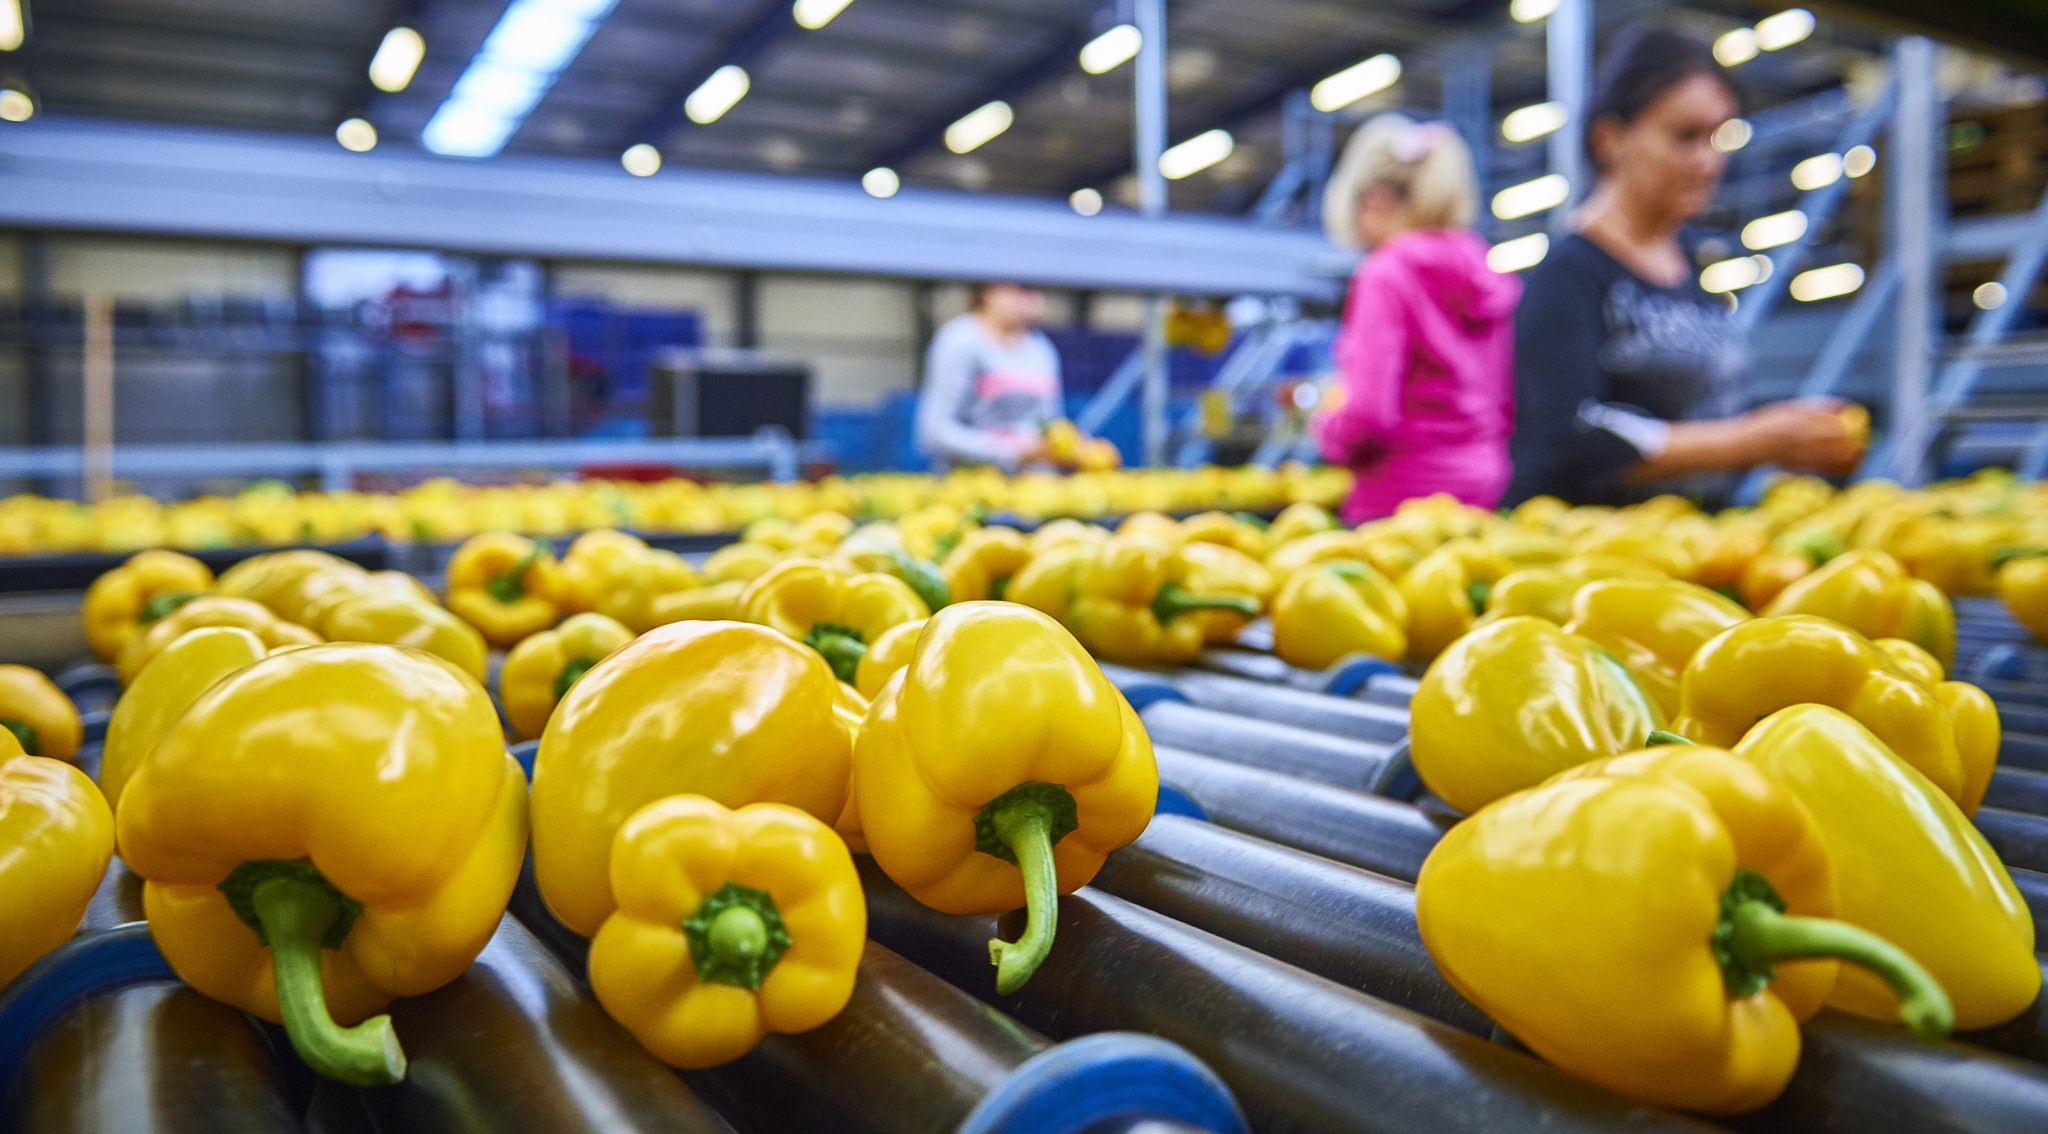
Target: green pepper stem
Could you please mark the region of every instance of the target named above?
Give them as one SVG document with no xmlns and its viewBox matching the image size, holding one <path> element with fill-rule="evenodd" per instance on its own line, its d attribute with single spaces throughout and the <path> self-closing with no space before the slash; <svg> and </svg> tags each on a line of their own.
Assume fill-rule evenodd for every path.
<svg viewBox="0 0 2048 1134">
<path fill-rule="evenodd" d="M 990 818 L 994 834 L 1010 851 L 1020 869 L 1025 891 L 1027 920 L 1024 934 L 1014 943 L 995 938 L 989 942 L 990 956 L 997 969 L 997 992 L 1007 995 L 1022 987 L 1044 960 L 1053 942 L 1057 916 L 1058 883 L 1052 852 L 1053 817 L 1045 806 L 1022 799 L 998 809 Z"/>
<path fill-rule="evenodd" d="M 837 678 L 844 683 L 851 684 L 855 681 L 858 664 L 866 652 L 867 646 L 862 635 L 851 628 L 827 623 L 819 623 L 805 636 L 804 642 L 823 656 Z"/>
<path fill-rule="evenodd" d="M 327 1010 L 320 968 L 322 942 L 344 909 L 329 886 L 290 877 L 275 877 L 259 882 L 250 895 L 272 954 L 275 986 L 284 1026 L 295 1050 L 311 1069 L 324 1077 L 355 1086 L 380 1086 L 398 1082 L 405 1077 L 407 1062 L 387 1015 L 378 1015 L 347 1029 L 336 1024 Z"/>
<path fill-rule="evenodd" d="M 1004 599 L 1011 579 L 1011 575 L 1000 575 L 992 578 L 989 587 L 989 599 L 999 601 Z"/>
<path fill-rule="evenodd" d="M 553 687 L 555 699 L 558 703 L 576 682 L 597 663 L 592 659 L 578 659 L 568 662 L 558 674 Z"/>
<path fill-rule="evenodd" d="M 0 720 L 0 727 L 5 729 L 16 737 L 26 755 L 33 756 L 40 756 L 40 743 L 38 730 L 26 722 L 15 720 Z"/>
<path fill-rule="evenodd" d="M 1191 612 L 1202 610 L 1222 610 L 1235 613 L 1247 619 L 1256 618 L 1260 612 L 1260 604 L 1256 599 L 1241 595 L 1194 595 L 1178 584 L 1170 583 L 1161 588 L 1151 606 L 1157 620 L 1164 623 Z"/>
<path fill-rule="evenodd" d="M 492 578 L 485 587 L 495 600 L 508 605 L 518 601 L 526 594 L 523 576 L 537 562 L 542 552 L 541 544 L 535 543 L 527 554 L 506 572 Z"/>
<path fill-rule="evenodd" d="M 1917 1037 L 1932 1042 L 1947 1038 L 1954 1026 L 1954 1009 L 1943 988 L 1930 973 L 1901 949 L 1865 929 L 1837 920 L 1788 915 L 1780 911 L 1774 892 L 1767 897 L 1744 896 L 1724 903 L 1721 926 L 1715 941 L 1726 965 L 1736 966 L 1739 972 L 1769 980 L 1776 962 L 1825 957 L 1859 965 L 1882 979 L 1900 997 L 1899 1017 Z"/>
<path fill-rule="evenodd" d="M 1655 729 L 1648 734 L 1644 742 L 1644 747 L 1652 747 L 1672 745 L 1691 745 L 1697 743 L 1678 733 L 1663 729 Z"/>
<path fill-rule="evenodd" d="M 1493 587 L 1493 583 L 1483 580 L 1475 580 L 1468 583 L 1466 590 L 1466 600 L 1474 612 L 1485 612 Z"/>
<path fill-rule="evenodd" d="M 710 948 L 723 964 L 746 966 L 766 951 L 768 939 L 767 922 L 754 910 L 742 905 L 735 905 L 720 911 L 712 920 L 708 933 Z"/>
</svg>

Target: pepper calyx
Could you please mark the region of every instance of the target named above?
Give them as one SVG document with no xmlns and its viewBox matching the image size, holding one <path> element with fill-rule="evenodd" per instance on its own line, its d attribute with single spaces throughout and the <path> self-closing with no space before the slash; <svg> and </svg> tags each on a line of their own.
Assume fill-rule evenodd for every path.
<svg viewBox="0 0 2048 1134">
<path fill-rule="evenodd" d="M 770 893 L 729 881 L 707 897 L 682 925 L 700 981 L 726 984 L 750 990 L 756 990 L 794 942 Z"/>
<path fill-rule="evenodd" d="M 818 623 L 803 637 L 803 643 L 818 652 L 826 661 L 837 678 L 844 683 L 854 683 L 859 662 L 866 652 L 867 644 L 863 635 L 858 629 L 835 623 Z"/>
<path fill-rule="evenodd" d="M 1654 729 L 1649 733 L 1644 742 L 1644 747 L 1654 747 L 1672 745 L 1691 745 L 1697 743 L 1691 739 L 1673 731 L 1662 729 Z"/>
<path fill-rule="evenodd" d="M 580 658 L 569 661 L 556 676 L 553 686 L 554 699 L 559 702 L 582 676 L 595 666 L 599 659 Z"/>
<path fill-rule="evenodd" d="M 137 617 L 138 624 L 147 625 L 160 620 L 201 596 L 199 592 L 164 592 L 153 596 L 140 607 Z"/>
<path fill-rule="evenodd" d="M 33 756 L 41 756 L 39 734 L 36 728 L 26 722 L 17 720 L 0 720 L 0 726 L 15 736 L 26 755 Z"/>
<path fill-rule="evenodd" d="M 264 882 L 280 878 L 300 883 L 331 895 L 338 906 L 338 913 L 325 931 L 319 943 L 322 948 L 339 949 L 362 908 L 360 904 L 340 891 L 309 862 L 277 860 L 251 860 L 238 865 L 217 887 L 226 897 L 231 908 L 257 935 L 259 942 L 267 946 L 270 942 L 255 902 L 255 890 Z"/>
<path fill-rule="evenodd" d="M 1473 580 L 1466 585 L 1465 596 L 1472 610 L 1476 612 L 1484 612 L 1493 588 L 1493 584 L 1483 580 Z"/>
<path fill-rule="evenodd" d="M 1169 583 L 1161 587 L 1150 607 L 1155 618 L 1163 624 L 1183 615 L 1199 610 L 1222 610 L 1234 613 L 1248 619 L 1256 618 L 1260 612 L 1260 604 L 1256 599 L 1242 595 L 1195 595 L 1176 583 Z"/>
<path fill-rule="evenodd" d="M 527 593 L 523 575 L 538 561 L 542 553 L 541 544 L 535 543 L 524 557 L 508 570 L 490 579 L 486 585 L 486 590 L 498 602 L 509 605 L 522 599 Z"/>
<path fill-rule="evenodd" d="M 992 800 L 975 817 L 978 850 L 1018 865 L 1022 876 L 1027 917 L 1025 931 L 1015 943 L 993 938 L 989 943 L 991 961 L 997 966 L 997 991 L 1008 995 L 1022 986 L 1044 960 L 1052 945 L 1057 917 L 1058 882 L 1052 847 L 1078 826 L 1077 808 L 1070 792 L 1059 784 L 1027 783 L 1013 788 Z"/>
</svg>

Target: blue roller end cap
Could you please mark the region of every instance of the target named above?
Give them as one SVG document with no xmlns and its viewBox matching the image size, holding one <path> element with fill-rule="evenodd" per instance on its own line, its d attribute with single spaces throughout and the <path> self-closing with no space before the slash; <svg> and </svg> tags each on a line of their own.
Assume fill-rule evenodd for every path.
<svg viewBox="0 0 2048 1134">
<path fill-rule="evenodd" d="M 51 1023 L 77 1005 L 120 986 L 178 979 L 152 940 L 146 924 L 134 924 L 78 937 L 42 957 L 0 990 L 0 1096 L 7 1092 L 6 1078 L 22 1065 L 32 1043 Z"/>
<path fill-rule="evenodd" d="M 1191 797 L 1178 787 L 1164 783 L 1160 783 L 1155 808 L 1155 814 L 1168 814 L 1181 815 L 1207 822 L 1209 817 L 1204 809 Z"/>
<path fill-rule="evenodd" d="M 530 783 L 533 776 L 539 741 L 529 740 L 511 746 L 508 751 L 519 764 Z"/>
<path fill-rule="evenodd" d="M 1339 661 L 1324 673 L 1321 691 L 1338 697 L 1350 697 L 1363 687 L 1372 677 L 1401 673 L 1399 666 L 1383 659 L 1366 655 L 1358 655 Z"/>
<path fill-rule="evenodd" d="M 2025 656 L 2019 647 L 2011 643 L 2004 643 L 1993 646 L 1984 652 L 1971 667 L 1971 676 L 1974 681 L 1997 680 L 2016 681 L 2025 679 L 2027 669 Z"/>
<path fill-rule="evenodd" d="M 1141 712 L 1151 705 L 1164 702 L 1186 703 L 1189 699 L 1175 687 L 1163 681 L 1147 680 L 1121 684 L 1117 686 L 1134 711 Z"/>
<path fill-rule="evenodd" d="M 1078 1134 L 1113 1120 L 1146 1118 L 1177 1122 L 1216 1134 L 1247 1134 L 1247 1122 L 1228 1088 L 1205 1064 L 1179 1046 L 1155 1036 L 1114 1031 L 1083 1037 L 1049 1048 L 1024 1063 L 1002 1085 L 982 1100 L 957 1129 L 957 1134 Z"/>
<path fill-rule="evenodd" d="M 111 714 L 109 710 L 94 710 L 79 714 L 82 731 L 82 744 L 103 744 Z"/>
</svg>

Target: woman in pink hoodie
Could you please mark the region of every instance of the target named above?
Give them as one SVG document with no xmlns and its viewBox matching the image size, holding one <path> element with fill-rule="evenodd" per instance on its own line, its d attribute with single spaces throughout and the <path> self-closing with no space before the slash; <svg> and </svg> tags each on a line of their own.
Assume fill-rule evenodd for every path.
<svg viewBox="0 0 2048 1134">
<path fill-rule="evenodd" d="M 1486 266 L 1487 243 L 1470 229 L 1478 197 L 1470 154 L 1455 132 L 1442 123 L 1419 123 L 1388 113 L 1368 121 L 1352 137 L 1325 193 L 1324 228 L 1339 245 L 1369 250 L 1352 278 L 1345 316 L 1333 350 L 1340 378 L 1313 430 L 1324 458 L 1351 467 L 1357 482 L 1342 511 L 1347 524 L 1389 515 L 1406 499 L 1444 491 L 1471 505 L 1493 508 L 1510 480 L 1508 445 L 1513 413 L 1512 318 L 1521 291 L 1519 282 Z"/>
</svg>

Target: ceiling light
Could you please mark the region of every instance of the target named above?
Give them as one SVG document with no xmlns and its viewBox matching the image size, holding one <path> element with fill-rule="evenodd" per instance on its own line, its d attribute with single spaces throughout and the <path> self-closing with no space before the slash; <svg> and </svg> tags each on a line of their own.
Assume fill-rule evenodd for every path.
<svg viewBox="0 0 2048 1134">
<path fill-rule="evenodd" d="M 1161 174 L 1171 180 L 1181 179 L 1214 165 L 1228 157 L 1234 149 L 1234 139 L 1230 133 L 1222 129 L 1213 129 L 1188 139 L 1168 149 L 1161 154 L 1158 165 Z"/>
<path fill-rule="evenodd" d="M 1771 270 L 1769 258 L 1760 256 L 1743 256 L 1717 262 L 1709 265 L 1700 272 L 1699 282 L 1702 290 L 1715 294 L 1724 294 L 1754 285 L 1768 278 Z"/>
<path fill-rule="evenodd" d="M 1507 114 L 1502 121 L 1501 132 L 1504 140 L 1513 143 L 1525 142 L 1555 132 L 1567 123 L 1569 116 L 1568 108 L 1560 101 L 1549 101 L 1520 108 Z"/>
<path fill-rule="evenodd" d="M 26 24 L 20 0 L 0 0 L 0 51 L 11 51 L 19 49 L 25 41 Z"/>
<path fill-rule="evenodd" d="M 1844 173 L 1851 178 L 1859 178 L 1873 171 L 1877 159 L 1874 149 L 1868 145 L 1858 145 L 1845 152 L 1842 159 Z"/>
<path fill-rule="evenodd" d="M 373 84 L 381 90 L 391 93 L 401 92 L 410 84 L 423 57 L 425 48 L 423 39 L 419 32 L 410 27 L 393 27 L 383 39 L 369 66 L 369 75 Z"/>
<path fill-rule="evenodd" d="M 793 7 L 793 17 L 800 26 L 810 30 L 822 29 L 849 6 L 852 0 L 795 0 Z"/>
<path fill-rule="evenodd" d="M 1074 212 L 1085 217 L 1091 217 L 1100 213 L 1104 203 L 1102 194 L 1094 188 L 1083 188 L 1074 191 L 1069 198 L 1069 203 Z"/>
<path fill-rule="evenodd" d="M 593 33 L 596 23 L 608 14 L 617 0 L 513 0 L 420 135 L 423 146 L 433 152 L 451 156 L 486 157 L 499 152 Z"/>
<path fill-rule="evenodd" d="M 340 123 L 336 130 L 336 140 L 346 149 L 359 153 L 371 151 L 378 144 L 378 135 L 373 125 L 365 119 L 358 117 L 352 117 Z"/>
<path fill-rule="evenodd" d="M 35 112 L 34 102 L 26 93 L 10 88 L 0 88 L 0 120 L 11 122 L 22 122 L 28 120 Z"/>
<path fill-rule="evenodd" d="M 957 154 L 968 154 L 1006 131 L 1014 121 L 1014 112 L 1007 102 L 996 100 L 984 104 L 948 126 L 944 133 L 944 141 L 948 149 Z"/>
<path fill-rule="evenodd" d="M 1557 10 L 1560 0 L 1512 0 L 1510 7 L 1510 15 L 1514 20 L 1524 23 L 1531 23 L 1547 18 Z"/>
<path fill-rule="evenodd" d="M 1742 244 L 1753 250 L 1761 250 L 1780 246 L 1794 241 L 1805 235 L 1810 220 L 1802 210 L 1791 210 L 1757 218 L 1744 226 L 1741 233 Z"/>
<path fill-rule="evenodd" d="M 1980 285 L 1972 292 L 1972 299 L 1975 306 L 1983 310 L 1993 310 L 2003 306 L 2008 298 L 2008 291 L 2001 282 L 1991 281 Z"/>
<path fill-rule="evenodd" d="M 690 120 L 700 125 L 708 125 L 718 120 L 743 98 L 750 88 L 750 76 L 741 66 L 729 64 L 716 68 L 684 101 L 684 112 Z"/>
<path fill-rule="evenodd" d="M 1831 185 L 1840 179 L 1844 170 L 1843 158 L 1833 153 L 1824 153 L 1806 159 L 1796 164 L 1789 175 L 1795 187 L 1803 191 L 1812 191 Z"/>
<path fill-rule="evenodd" d="M 662 155 L 656 147 L 647 143 L 638 143 L 627 148 L 621 155 L 621 164 L 627 172 L 637 177 L 649 177 L 658 172 L 662 164 Z"/>
<path fill-rule="evenodd" d="M 900 176 L 891 168 L 885 166 L 871 169 L 862 176 L 861 183 L 862 187 L 870 196 L 880 199 L 886 199 L 894 196 L 900 189 Z"/>
<path fill-rule="evenodd" d="M 1491 247 L 1486 256 L 1487 266 L 1496 273 L 1507 274 L 1524 270 L 1541 262 L 1548 253 L 1548 236 L 1540 232 L 1504 241 Z"/>
<path fill-rule="evenodd" d="M 1865 278 L 1864 270 L 1855 263 L 1843 263 L 1808 270 L 1793 278 L 1788 289 L 1794 299 L 1805 302 L 1824 300 L 1853 293 L 1862 286 Z"/>
<path fill-rule="evenodd" d="M 1802 8 L 1795 8 L 1777 13 L 1758 22 L 1754 29 L 1757 45 L 1764 51 L 1775 51 L 1794 45 L 1808 38 L 1816 28 L 1815 18 L 1811 12 Z"/>
<path fill-rule="evenodd" d="M 1754 28 L 1740 27 L 1725 33 L 1715 40 L 1712 51 L 1715 57 L 1723 66 L 1734 67 L 1755 58 L 1759 52 L 1758 36 Z"/>
<path fill-rule="evenodd" d="M 1505 220 L 1528 216 L 1563 204 L 1569 197 L 1569 182 L 1561 174 L 1549 174 L 1509 187 L 1497 192 L 1492 201 L 1492 211 L 1497 218 Z"/>
<path fill-rule="evenodd" d="M 1724 154 L 1732 153 L 1745 147 L 1753 137 L 1753 126 L 1744 118 L 1732 118 L 1715 128 L 1710 138 L 1710 143 L 1716 151 Z"/>
<path fill-rule="evenodd" d="M 1402 66 L 1398 58 L 1390 54 L 1379 54 L 1317 82 L 1311 90 L 1311 103 L 1316 109 L 1326 112 L 1336 111 L 1367 96 L 1390 87 L 1402 76 Z"/>
<path fill-rule="evenodd" d="M 1105 74 L 1137 55 L 1142 43 L 1142 33 L 1132 24 L 1120 24 L 1105 31 L 1084 45 L 1079 54 L 1080 67 L 1091 74 Z"/>
</svg>

